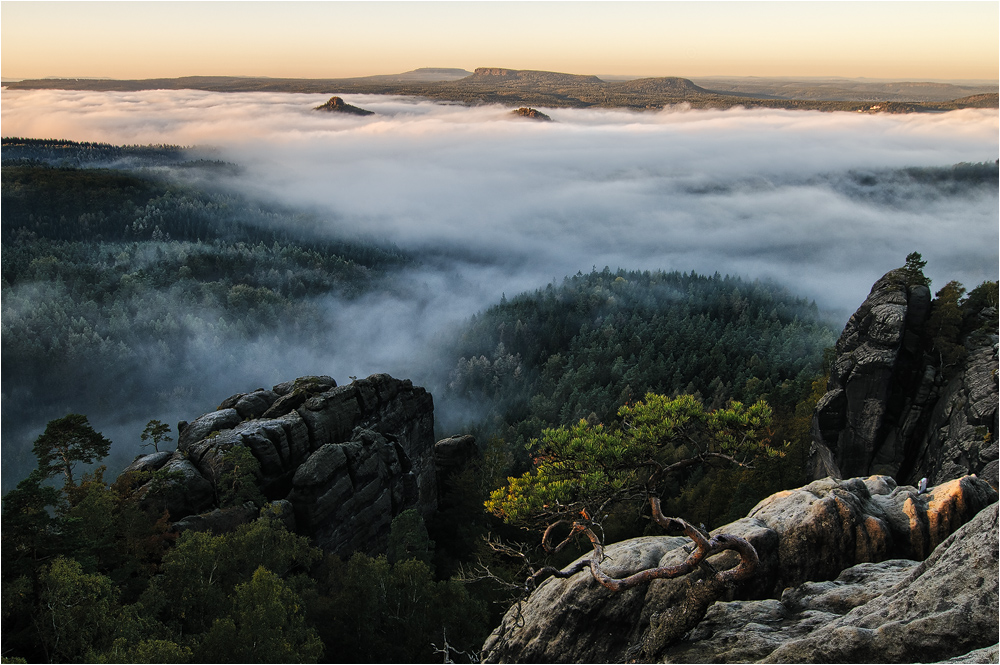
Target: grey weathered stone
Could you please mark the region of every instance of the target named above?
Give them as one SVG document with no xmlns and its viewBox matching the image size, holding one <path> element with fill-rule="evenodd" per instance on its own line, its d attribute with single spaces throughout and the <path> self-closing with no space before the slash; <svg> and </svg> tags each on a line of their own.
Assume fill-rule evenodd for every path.
<svg viewBox="0 0 1000 665">
<path fill-rule="evenodd" d="M 270 390 L 261 389 L 245 395 L 244 395 L 237 400 L 233 406 L 241 417 L 245 419 L 259 418 L 271 407 L 278 398 L 277 394 Z"/>
<path fill-rule="evenodd" d="M 887 591 L 812 631 L 807 635 L 782 645 L 765 657 L 761 662 L 928 662 L 966 655 L 972 650 L 986 648 L 997 643 L 999 609 L 998 515 L 997 504 L 993 504 L 939 545 L 927 559 L 915 567 L 906 578 Z"/>
<path fill-rule="evenodd" d="M 132 463 L 123 470 L 122 474 L 133 472 L 143 472 L 156 471 L 168 462 L 172 456 L 172 451 L 160 451 L 143 455 L 137 456 Z"/>
<path fill-rule="evenodd" d="M 694 662 L 703 663 L 752 662 L 765 657 L 784 644 L 807 635 L 854 608 L 884 593 L 904 579 L 917 566 L 917 562 L 903 559 L 896 559 L 877 563 L 863 563 L 847 569 L 835 580 L 818 583 L 809 582 L 786 590 L 779 599 L 719 602 L 710 607 L 697 627 L 681 641 L 660 654 L 661 662 L 676 663 Z"/>
<path fill-rule="evenodd" d="M 158 470 L 169 475 L 163 480 L 149 482 L 140 489 L 141 497 L 140 504 L 145 508 L 156 511 L 169 511 L 172 520 L 176 520 L 189 515 L 200 512 L 211 506 L 215 498 L 214 487 L 180 451 L 175 451 L 167 462 Z"/>
<path fill-rule="evenodd" d="M 438 506 L 433 431 L 433 399 L 424 389 L 385 374 L 377 374 L 339 388 L 329 376 L 307 376 L 264 390 L 237 394 L 222 402 L 222 409 L 201 416 L 181 429 L 178 455 L 165 454 L 170 461 L 149 457 L 137 459 L 133 466 L 144 468 L 160 464 L 179 464 L 192 496 L 184 498 L 174 492 L 181 485 L 175 482 L 159 500 L 178 518 L 213 508 L 214 484 L 230 464 L 225 455 L 237 445 L 249 449 L 261 466 L 257 482 L 266 499 L 281 502 L 284 517 L 302 533 L 316 536 L 321 547 L 346 555 L 357 548 L 372 554 L 384 550 L 391 521 L 402 509 L 415 508 L 428 519 Z M 206 513 L 185 523 L 228 523 L 226 519 Z"/>
<path fill-rule="evenodd" d="M 635 632 L 635 618 L 642 610 L 647 589 L 640 587 L 616 593 L 610 592 L 595 581 L 588 569 L 566 579 L 550 578 L 541 584 L 520 608 L 514 606 L 505 616 L 502 624 L 489 637 L 483 647 L 484 661 L 489 662 L 617 662 L 628 648 Z M 657 565 L 666 554 L 689 543 L 689 538 L 660 536 L 637 538 L 610 545 L 605 550 L 607 557 L 604 567 L 612 576 L 623 577 Z"/>
<path fill-rule="evenodd" d="M 963 341 L 969 353 L 964 362 L 946 377 L 933 356 L 925 355 L 923 330 L 931 312 L 930 291 L 924 284 L 913 284 L 904 270 L 892 270 L 875 283 L 867 299 L 849 320 L 837 343 L 827 392 L 817 403 L 813 420 L 810 471 L 814 477 L 888 474 L 911 484 L 926 476 L 934 485 L 975 472 L 991 479 L 996 489 L 997 448 L 998 422 L 997 342 L 994 308 L 985 308 L 980 315 L 985 328 L 966 335 Z"/>
<path fill-rule="evenodd" d="M 243 524 L 249 523 L 258 517 L 259 510 L 251 501 L 247 503 L 222 509 L 217 508 L 209 512 L 188 516 L 172 524 L 171 529 L 176 532 L 191 531 L 203 531 L 217 535 L 231 531 Z"/>
<path fill-rule="evenodd" d="M 996 344 L 993 338 L 978 335 L 967 343 L 972 347 L 965 362 L 956 375 L 950 379 L 944 387 L 931 415 L 931 423 L 920 445 L 920 465 L 927 469 L 926 474 L 933 482 L 940 482 L 971 473 L 992 477 L 996 489 L 995 472 L 989 473 L 990 464 L 998 460 L 997 435 L 998 402 L 997 377 L 998 357 Z"/>
<path fill-rule="evenodd" d="M 713 531 L 744 537 L 755 547 L 761 560 L 756 574 L 729 590 L 719 590 L 718 600 L 777 599 L 787 587 L 836 579 L 844 570 L 861 563 L 880 562 L 914 553 L 925 555 L 988 504 L 997 501 L 997 492 L 973 476 L 955 480 L 918 495 L 915 487 L 899 486 L 888 476 L 844 480 L 824 479 L 798 489 L 777 493 L 758 504 L 747 517 Z M 587 570 L 566 579 L 547 579 L 520 606 L 509 611 L 486 644 L 494 661 L 605 662 L 637 657 L 652 658 L 673 646 L 687 631 L 692 618 L 680 610 L 698 586 L 709 583 L 704 569 L 680 578 L 654 580 L 646 586 L 615 593 L 599 585 Z M 641 553 L 650 541 L 638 539 L 609 546 L 607 551 L 628 545 L 634 560 L 658 558 L 657 566 L 675 565 L 688 556 L 685 549 L 653 550 L 645 556 Z M 709 559 L 716 571 L 737 566 L 738 558 L 730 551 Z"/>
<path fill-rule="evenodd" d="M 180 433 L 177 446 L 178 450 L 185 451 L 214 432 L 229 429 L 238 424 L 242 419 L 235 409 L 229 408 L 218 411 L 214 411 L 203 415 L 187 425 Z"/>
<path fill-rule="evenodd" d="M 345 556 L 356 550 L 369 551 L 383 551 L 387 545 L 391 519 L 404 510 L 417 506 L 416 478 L 403 468 L 409 466 L 402 450 L 379 433 L 358 428 L 349 442 L 324 444 L 296 470 L 288 500 L 294 509 L 298 530 L 310 535 L 321 548 Z"/>
<path fill-rule="evenodd" d="M 337 386 L 336 382 L 332 377 L 324 375 L 314 376 L 311 375 L 302 377 L 289 381 L 278 384 L 272 388 L 273 392 L 279 396 L 284 396 L 290 393 L 297 388 L 304 388 L 311 392 L 321 392 Z"/>
</svg>

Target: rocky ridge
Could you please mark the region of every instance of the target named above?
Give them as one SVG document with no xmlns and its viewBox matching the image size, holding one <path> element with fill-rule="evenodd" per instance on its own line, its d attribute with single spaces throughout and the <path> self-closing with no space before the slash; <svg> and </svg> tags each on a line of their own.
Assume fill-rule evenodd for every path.
<svg viewBox="0 0 1000 665">
<path fill-rule="evenodd" d="M 385 374 L 378 374 L 341 386 L 328 376 L 309 376 L 225 399 L 216 410 L 189 422 L 179 423 L 178 450 L 140 456 L 123 472 L 162 472 L 142 488 L 144 504 L 169 512 L 178 529 L 222 530 L 257 517 L 254 504 L 220 507 L 220 484 L 233 469 L 231 450 L 242 446 L 251 452 L 261 468 L 255 484 L 293 530 L 313 538 L 318 546 L 328 551 L 346 555 L 355 550 L 374 552 L 385 550 L 391 519 L 406 509 L 415 508 L 427 519 L 438 506 L 433 431 L 433 399 L 424 389 Z"/>
<path fill-rule="evenodd" d="M 833 581 L 857 564 L 881 564 L 886 574 L 912 568 L 913 564 L 883 564 L 893 559 L 923 560 L 983 508 L 998 501 L 996 490 L 972 475 L 956 479 L 922 493 L 910 486 L 898 486 L 887 475 L 846 480 L 824 479 L 798 489 L 775 494 L 758 504 L 747 517 L 713 531 L 741 536 L 753 544 L 761 558 L 757 573 L 734 588 L 715 588 L 704 569 L 676 579 L 662 579 L 622 592 L 612 592 L 599 585 L 587 570 L 565 579 L 548 578 L 524 601 L 510 610 L 483 647 L 490 662 L 613 662 L 635 658 L 659 660 L 692 635 L 710 629 L 711 623 L 702 625 L 715 601 L 752 600 L 763 603 L 757 622 L 776 616 L 786 588 Z M 688 556 L 689 539 L 665 536 L 629 540 L 607 546 L 605 569 L 617 578 L 652 566 L 675 565 Z M 709 560 L 715 570 L 729 569 L 739 563 L 734 553 L 728 551 Z M 870 596 L 896 582 L 887 577 L 867 592 Z M 805 635 L 808 622 L 789 634 Z M 992 636 L 995 641 L 995 611 Z"/>
<path fill-rule="evenodd" d="M 968 474 L 977 474 L 997 488 L 1000 453 L 998 446 L 998 402 L 996 309 L 987 306 L 978 314 L 983 325 L 960 340 L 968 355 L 955 372 L 947 375 L 927 350 L 925 332 L 932 306 L 929 288 L 902 270 L 892 270 L 875 283 L 867 299 L 848 322 L 838 341 L 826 394 L 818 401 L 813 420 L 812 477 L 848 477 L 880 473 L 914 484 L 926 476 L 933 485 Z"/>
</svg>

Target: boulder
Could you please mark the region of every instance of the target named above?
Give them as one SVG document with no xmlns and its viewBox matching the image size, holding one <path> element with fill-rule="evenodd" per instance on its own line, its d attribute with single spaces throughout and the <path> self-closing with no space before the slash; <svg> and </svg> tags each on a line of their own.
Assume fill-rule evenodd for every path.
<svg viewBox="0 0 1000 665">
<path fill-rule="evenodd" d="M 178 451 L 187 451 L 196 443 L 203 440 L 214 432 L 230 429 L 241 421 L 241 417 L 234 408 L 226 408 L 205 414 L 190 423 L 180 432 L 177 447 Z"/>
<path fill-rule="evenodd" d="M 171 458 L 173 454 L 171 451 L 161 451 L 137 456 L 133 462 L 122 471 L 122 475 L 131 472 L 152 472 L 157 470 L 164 466 Z"/>
<path fill-rule="evenodd" d="M 214 487 L 181 451 L 175 451 L 164 465 L 157 469 L 163 476 L 149 481 L 138 490 L 141 497 L 140 505 L 145 509 L 157 512 L 168 511 L 173 521 L 204 510 L 211 506 L 215 499 Z"/>
<path fill-rule="evenodd" d="M 271 407 L 278 398 L 278 395 L 273 391 L 260 389 L 252 393 L 245 395 L 235 402 L 234 407 L 241 418 L 246 419 L 259 418 Z"/>
<path fill-rule="evenodd" d="M 635 630 L 635 620 L 642 610 L 647 589 L 640 586 L 614 594 L 598 584 L 588 570 L 566 579 L 549 578 L 534 591 L 525 602 L 507 612 L 500 627 L 495 630 L 483 645 L 484 662 L 592 662 L 618 662 L 627 651 Z M 657 565 L 666 554 L 689 543 L 689 539 L 682 537 L 659 536 L 632 539 L 609 545 L 605 550 L 604 569 L 616 577 L 623 577 Z"/>
<path fill-rule="evenodd" d="M 843 480 L 823 479 L 798 489 L 777 493 L 761 502 L 744 518 L 714 531 L 743 537 L 756 547 L 760 560 L 756 574 L 731 588 L 713 587 L 711 577 L 703 568 L 679 578 L 658 580 L 624 592 L 612 592 L 597 583 L 588 569 L 565 579 L 549 578 L 523 602 L 510 610 L 484 646 L 489 661 L 566 662 L 605 662 L 637 657 L 652 658 L 674 645 L 700 622 L 713 600 L 778 599 L 786 587 L 835 579 L 846 569 L 861 563 L 876 563 L 903 557 L 924 556 L 983 508 L 998 499 L 995 490 L 972 475 L 934 488 L 923 494 L 908 486 L 898 487 L 889 476 Z M 686 558 L 691 547 L 642 538 L 607 546 L 608 557 L 624 547 L 631 562 L 655 561 L 658 566 L 676 565 Z M 708 560 L 714 570 L 726 570 L 739 562 L 734 552 L 725 552 Z"/>
<path fill-rule="evenodd" d="M 806 636 L 854 608 L 884 593 L 906 578 L 918 564 L 914 560 L 894 559 L 877 563 L 858 564 L 842 572 L 835 580 L 817 583 L 810 582 L 785 590 L 780 599 L 719 602 L 709 608 L 704 618 L 690 634 L 661 654 L 663 662 L 677 663 L 698 662 L 704 663 L 751 662 L 764 658 L 787 642 Z"/>
<path fill-rule="evenodd" d="M 907 577 L 883 593 L 822 625 L 818 625 L 806 635 L 781 645 L 765 657 L 761 662 L 930 662 L 964 656 L 975 650 L 987 649 L 996 644 L 1000 609 L 998 569 L 998 504 L 994 504 L 939 545 L 927 559 L 914 567 Z"/>
</svg>

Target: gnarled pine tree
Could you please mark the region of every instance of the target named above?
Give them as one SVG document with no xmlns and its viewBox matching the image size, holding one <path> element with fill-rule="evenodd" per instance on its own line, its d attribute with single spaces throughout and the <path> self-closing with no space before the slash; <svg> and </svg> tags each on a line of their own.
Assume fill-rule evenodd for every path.
<svg viewBox="0 0 1000 665">
<path fill-rule="evenodd" d="M 589 566 L 596 581 L 615 592 L 659 578 L 673 578 L 689 573 L 710 556 L 731 548 L 742 558 L 738 567 L 716 573 L 717 582 L 728 584 L 751 576 L 758 562 L 757 552 L 747 540 L 730 534 L 711 535 L 680 518 L 663 516 L 659 499 L 673 474 L 701 465 L 720 463 L 749 467 L 757 457 L 782 455 L 770 442 L 771 409 L 763 400 L 749 406 L 735 401 L 718 410 L 708 410 L 692 395 L 671 398 L 650 393 L 639 403 L 623 406 L 618 413 L 621 423 L 611 428 L 581 420 L 576 426 L 545 430 L 541 439 L 533 442 L 535 468 L 494 491 L 486 503 L 487 510 L 509 523 L 544 529 L 541 543 L 549 554 L 562 550 L 578 533 L 588 537 L 594 555 L 564 571 L 548 566 L 533 573 L 527 585 L 533 587 L 549 576 L 568 577 Z M 601 524 L 615 504 L 648 500 L 654 522 L 666 529 L 678 527 L 695 542 L 695 549 L 682 564 L 644 570 L 621 579 L 610 577 L 600 568 L 605 555 Z M 569 533 L 560 543 L 553 543 L 560 528 L 569 527 Z"/>
</svg>

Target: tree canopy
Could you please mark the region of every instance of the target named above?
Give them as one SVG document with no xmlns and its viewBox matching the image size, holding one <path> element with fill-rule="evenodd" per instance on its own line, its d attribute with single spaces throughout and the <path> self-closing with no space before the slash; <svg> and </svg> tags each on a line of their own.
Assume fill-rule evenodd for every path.
<svg viewBox="0 0 1000 665">
<path fill-rule="evenodd" d="M 38 468 L 47 478 L 62 472 L 67 485 L 73 485 L 73 468 L 78 463 L 92 464 L 108 455 L 111 442 L 91 427 L 86 416 L 79 414 L 69 414 L 66 416 L 49 422 L 44 432 L 35 441 L 33 451 L 38 460 Z"/>
</svg>

